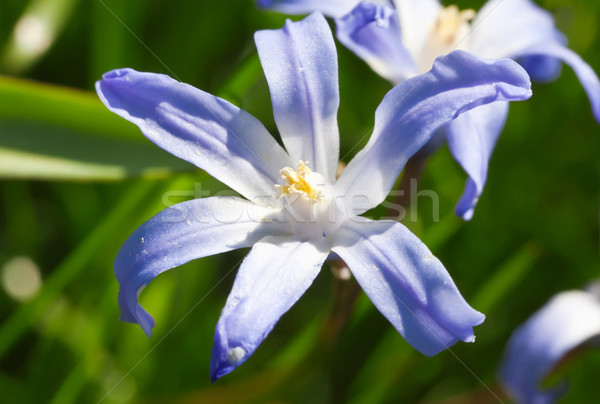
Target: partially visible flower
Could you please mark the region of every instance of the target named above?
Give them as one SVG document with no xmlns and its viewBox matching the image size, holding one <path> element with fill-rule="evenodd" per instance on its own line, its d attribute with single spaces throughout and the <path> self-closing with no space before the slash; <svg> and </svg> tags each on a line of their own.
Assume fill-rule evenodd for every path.
<svg viewBox="0 0 600 404">
<path fill-rule="evenodd" d="M 325 15 L 336 18 L 342 17 L 351 11 L 357 5 L 362 1 L 360 0 L 256 0 L 259 7 L 270 9 L 287 14 L 307 14 L 315 11 L 319 11 Z M 394 0 L 371 0 L 371 3 L 392 6 Z"/>
<path fill-rule="evenodd" d="M 515 331 L 508 342 L 500 369 L 500 380 L 507 391 L 518 403 L 531 404 L 539 404 L 552 403 L 567 391 L 567 381 L 562 381 L 558 386 L 548 389 L 541 389 L 541 383 L 570 352 L 600 337 L 600 287 L 595 290 L 581 291 L 570 291 L 559 293 Z"/>
<path fill-rule="evenodd" d="M 316 9 L 335 8 L 336 12 L 329 11 L 329 15 L 337 18 L 337 35 L 340 41 L 364 60 L 380 75 L 395 84 L 429 70 L 437 57 L 460 48 L 483 58 L 511 58 L 520 61 L 534 80 L 548 81 L 558 76 L 563 61 L 573 68 L 589 97 L 596 120 L 600 121 L 600 83 L 594 71 L 575 53 L 565 46 L 566 40 L 563 34 L 555 28 L 552 16 L 529 0 L 489 0 L 477 14 L 472 10 L 460 10 L 455 6 L 443 7 L 438 0 L 400 0 L 390 1 L 394 6 L 363 2 L 349 1 L 356 6 L 349 14 L 342 14 L 348 7 L 338 6 L 341 1 L 323 0 Z M 467 220 L 471 218 L 486 181 L 489 160 L 497 139 L 505 123 L 508 112 L 508 103 L 495 103 L 464 114 L 444 127 L 448 146 L 453 156 L 469 176 L 463 194 L 456 207 L 456 214 Z M 313 11 L 316 2 L 305 0 L 287 0 L 285 11 L 299 13 Z"/>
<path fill-rule="evenodd" d="M 389 91 L 375 113 L 375 129 L 367 145 L 350 162 L 336 181 L 339 147 L 337 112 L 339 101 L 337 55 L 329 27 L 319 12 L 297 23 L 288 22 L 281 30 L 256 32 L 255 40 L 270 90 L 275 120 L 286 150 L 281 147 L 258 120 L 228 102 L 165 76 L 125 69 L 108 72 L 96 86 L 99 96 L 109 109 L 136 124 L 149 139 L 172 154 L 195 164 L 245 197 L 207 198 L 184 202 L 162 211 L 135 231 L 119 250 L 114 266 L 120 286 L 119 299 L 122 320 L 139 324 L 149 336 L 155 321 L 137 302 L 141 290 L 160 273 L 198 258 L 244 247 L 253 247 L 242 264 L 217 325 L 211 363 L 211 376 L 214 380 L 232 371 L 250 357 L 281 316 L 296 302 L 313 281 L 331 250 L 344 260 L 367 295 L 411 345 L 426 355 L 433 355 L 459 341 L 474 341 L 473 327 L 485 318 L 466 303 L 441 262 L 399 222 L 375 221 L 357 216 L 383 202 L 408 158 L 429 140 L 435 130 L 462 112 L 489 102 L 526 99 L 531 94 L 528 76 L 522 68 L 510 60 L 486 61 L 458 51 L 435 63 L 432 70 Z"/>
</svg>

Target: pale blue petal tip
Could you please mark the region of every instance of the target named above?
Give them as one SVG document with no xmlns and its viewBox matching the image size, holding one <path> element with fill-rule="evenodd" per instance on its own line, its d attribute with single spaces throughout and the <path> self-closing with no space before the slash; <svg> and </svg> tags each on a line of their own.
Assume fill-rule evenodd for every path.
<svg viewBox="0 0 600 404">
<path fill-rule="evenodd" d="M 152 316 L 143 309 L 141 305 L 138 304 L 136 311 L 137 317 L 138 322 L 147 336 L 150 337 L 152 336 L 152 330 L 155 325 L 155 322 Z"/>
<path fill-rule="evenodd" d="M 455 214 L 459 217 L 466 221 L 471 220 L 474 214 L 474 211 L 480 196 L 480 192 L 478 192 L 477 187 L 473 180 L 468 177 L 465 187 L 464 191 L 460 199 L 457 203 L 455 209 Z"/>
<path fill-rule="evenodd" d="M 124 306 L 120 303 L 121 314 L 119 318 L 120 321 L 137 324 L 139 324 L 142 329 L 147 336 L 150 337 L 152 336 L 152 330 L 155 325 L 155 321 L 151 315 L 140 305 L 136 303 L 135 311 L 133 312 L 126 306 Z"/>
<path fill-rule="evenodd" d="M 211 355 L 210 370 L 210 374 L 211 382 L 213 383 L 218 379 L 230 373 L 242 364 L 251 355 L 245 349 L 239 346 L 237 347 L 229 347 L 229 344 L 225 335 L 225 327 L 220 324 L 217 325 L 215 334 L 213 350 Z"/>
</svg>

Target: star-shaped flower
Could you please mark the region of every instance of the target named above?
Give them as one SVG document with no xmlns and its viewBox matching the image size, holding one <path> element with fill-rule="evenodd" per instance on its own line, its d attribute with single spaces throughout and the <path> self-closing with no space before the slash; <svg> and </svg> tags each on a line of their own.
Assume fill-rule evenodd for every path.
<svg viewBox="0 0 600 404">
<path fill-rule="evenodd" d="M 559 75 L 562 61 L 573 68 L 589 97 L 595 118 L 600 122 L 600 82 L 592 69 L 575 53 L 565 46 L 566 40 L 563 34 L 556 29 L 552 16 L 529 0 L 489 0 L 477 14 L 472 10 L 460 10 L 455 6 L 443 7 L 438 0 L 381 0 L 362 2 L 358 0 L 260 0 L 259 5 L 288 13 L 300 14 L 316 10 L 320 10 L 336 19 L 338 40 L 368 63 L 378 74 L 396 84 L 429 70 L 436 58 L 457 49 L 461 49 L 483 58 L 511 58 L 520 61 L 534 80 L 549 81 Z M 464 114 L 444 127 L 446 139 L 451 153 L 469 176 L 463 194 L 456 207 L 456 214 L 467 220 L 471 218 L 485 184 L 491 154 L 508 115 L 508 103 L 493 103 Z"/>
<path fill-rule="evenodd" d="M 458 341 L 474 341 L 473 328 L 485 318 L 466 303 L 441 262 L 402 224 L 392 221 L 376 221 L 357 216 L 383 202 L 408 158 L 429 140 L 435 130 L 464 111 L 490 102 L 525 99 L 530 96 L 530 82 L 524 70 L 511 60 L 485 61 L 460 51 L 438 61 L 430 72 L 401 84 L 388 93 L 376 111 L 374 132 L 365 148 L 358 153 L 336 180 L 339 146 L 337 115 L 339 100 L 337 57 L 332 35 L 322 14 L 316 13 L 299 22 L 287 22 L 283 29 L 256 32 L 255 40 L 271 93 L 275 120 L 286 150 L 280 146 L 257 119 L 226 101 L 162 75 L 123 69 L 107 73 L 96 85 L 99 96 L 109 109 L 136 124 L 149 139 L 169 152 L 201 168 L 245 197 L 213 197 L 187 201 L 166 209 L 138 228 L 121 247 L 113 266 L 120 285 L 119 300 L 123 321 L 138 323 L 149 336 L 155 321 L 137 302 L 141 290 L 160 273 L 194 259 L 239 248 L 252 247 L 239 270 L 216 328 L 210 375 L 214 381 L 247 360 L 281 317 L 309 287 L 331 250 L 338 254 L 347 264 L 365 293 L 412 346 L 427 355 L 433 355 Z"/>
</svg>

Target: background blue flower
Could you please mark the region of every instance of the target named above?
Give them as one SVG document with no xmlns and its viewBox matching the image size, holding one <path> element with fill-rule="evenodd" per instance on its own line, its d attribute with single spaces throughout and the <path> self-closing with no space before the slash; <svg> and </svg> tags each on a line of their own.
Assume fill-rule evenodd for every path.
<svg viewBox="0 0 600 404">
<path fill-rule="evenodd" d="M 321 10 L 336 19 L 338 39 L 346 46 L 369 64 L 374 71 L 395 84 L 428 70 L 435 58 L 458 48 L 486 58 L 511 58 L 522 62 L 534 79 L 544 81 L 556 79 L 560 73 L 563 62 L 573 69 L 589 97 L 594 117 L 600 122 L 600 81 L 591 67 L 566 45 L 566 37 L 555 26 L 553 16 L 529 0 L 488 0 L 477 12 L 472 9 L 461 9 L 453 4 L 444 6 L 439 0 L 398 0 L 394 2 L 369 1 L 344 3 L 333 0 L 318 3 L 307 0 L 291 0 L 282 2 L 273 2 L 269 7 L 284 12 L 300 13 Z M 508 113 L 508 104 L 497 103 L 471 111 L 445 126 L 439 137 L 445 139 L 452 154 L 468 175 L 462 196 L 456 206 L 456 213 L 467 221 L 471 219 L 487 180 L 488 164 L 496 142 L 504 126 Z M 347 12 L 350 3 L 356 6 Z"/>
</svg>

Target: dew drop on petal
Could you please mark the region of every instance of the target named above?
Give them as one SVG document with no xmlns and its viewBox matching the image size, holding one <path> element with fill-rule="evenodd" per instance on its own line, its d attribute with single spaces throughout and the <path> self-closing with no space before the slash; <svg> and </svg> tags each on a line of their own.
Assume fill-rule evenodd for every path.
<svg viewBox="0 0 600 404">
<path fill-rule="evenodd" d="M 241 361 L 246 355 L 246 351 L 241 347 L 236 347 L 229 349 L 227 356 L 227 362 L 231 364 L 235 364 Z"/>
</svg>

